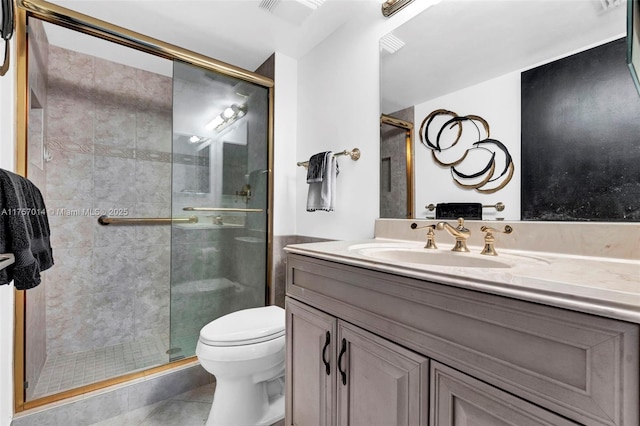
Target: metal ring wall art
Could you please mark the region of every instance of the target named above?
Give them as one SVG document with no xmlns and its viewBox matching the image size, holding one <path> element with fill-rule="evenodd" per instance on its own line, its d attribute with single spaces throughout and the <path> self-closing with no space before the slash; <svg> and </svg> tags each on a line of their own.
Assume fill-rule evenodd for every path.
<svg viewBox="0 0 640 426">
<path fill-rule="evenodd" d="M 488 122 L 480 116 L 474 115 L 459 116 L 455 112 L 443 109 L 438 109 L 428 114 L 422 122 L 419 131 L 420 142 L 431 151 L 433 160 L 440 166 L 450 168 L 452 177 L 455 183 L 462 188 L 475 190 L 481 193 L 489 194 L 497 192 L 509 183 L 513 176 L 515 167 L 512 158 L 505 145 L 500 141 L 490 138 L 490 130 Z M 479 167 L 475 164 L 485 164 Z"/>
</svg>

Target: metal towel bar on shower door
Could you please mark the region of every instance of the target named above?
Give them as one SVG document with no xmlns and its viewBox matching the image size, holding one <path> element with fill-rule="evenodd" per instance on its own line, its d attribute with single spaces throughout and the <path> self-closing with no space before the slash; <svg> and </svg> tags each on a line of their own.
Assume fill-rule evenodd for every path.
<svg viewBox="0 0 640 426">
<path fill-rule="evenodd" d="M 198 211 L 207 212 L 211 211 L 232 212 L 263 212 L 265 209 L 251 208 L 235 208 L 213 207 L 184 207 L 182 211 Z"/>
<path fill-rule="evenodd" d="M 104 226 L 112 224 L 117 225 L 161 225 L 179 223 L 198 223 L 198 217 L 192 216 L 185 218 L 114 218 L 103 215 L 98 218 L 98 223 Z"/>
</svg>

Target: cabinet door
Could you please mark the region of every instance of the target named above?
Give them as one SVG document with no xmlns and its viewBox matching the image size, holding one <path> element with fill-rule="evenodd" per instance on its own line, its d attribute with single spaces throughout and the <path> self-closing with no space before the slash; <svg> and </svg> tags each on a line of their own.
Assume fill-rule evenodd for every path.
<svg viewBox="0 0 640 426">
<path fill-rule="evenodd" d="M 439 363 L 432 361 L 430 376 L 431 380 L 430 393 L 430 426 L 576 426 L 576 424 L 548 411 Z"/>
<path fill-rule="evenodd" d="M 338 369 L 336 377 L 338 383 L 337 396 L 338 426 L 384 426 L 427 425 L 428 358 L 426 358 L 345 322 L 338 321 Z"/>
<path fill-rule="evenodd" d="M 335 402 L 335 364 L 336 318 L 310 307 L 287 298 L 286 303 L 286 405 L 285 424 L 289 426 L 335 426 L 334 410 Z"/>
</svg>

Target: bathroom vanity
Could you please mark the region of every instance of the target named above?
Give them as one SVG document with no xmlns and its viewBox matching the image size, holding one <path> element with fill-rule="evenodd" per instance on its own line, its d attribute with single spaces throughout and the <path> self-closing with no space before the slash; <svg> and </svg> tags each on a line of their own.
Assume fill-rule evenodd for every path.
<svg viewBox="0 0 640 426">
<path fill-rule="evenodd" d="M 447 247 L 432 252 L 445 260 L 423 260 L 420 255 L 424 243 L 376 239 L 354 242 L 338 241 L 287 246 L 287 392 L 286 425 L 487 425 L 639 425 L 639 384 L 640 262 L 634 261 L 508 251 L 471 267 L 450 259 Z M 487 257 L 471 253 L 454 253 L 470 260 Z M 404 250 L 397 258 L 389 254 Z"/>
</svg>

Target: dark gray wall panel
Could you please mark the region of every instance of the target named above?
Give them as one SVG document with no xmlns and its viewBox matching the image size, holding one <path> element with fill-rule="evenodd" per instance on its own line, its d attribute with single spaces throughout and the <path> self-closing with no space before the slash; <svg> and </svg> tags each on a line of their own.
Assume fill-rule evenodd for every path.
<svg viewBox="0 0 640 426">
<path fill-rule="evenodd" d="M 620 39 L 522 73 L 522 218 L 528 220 L 640 221 L 640 100 L 625 62 L 626 48 L 625 39 Z"/>
</svg>

